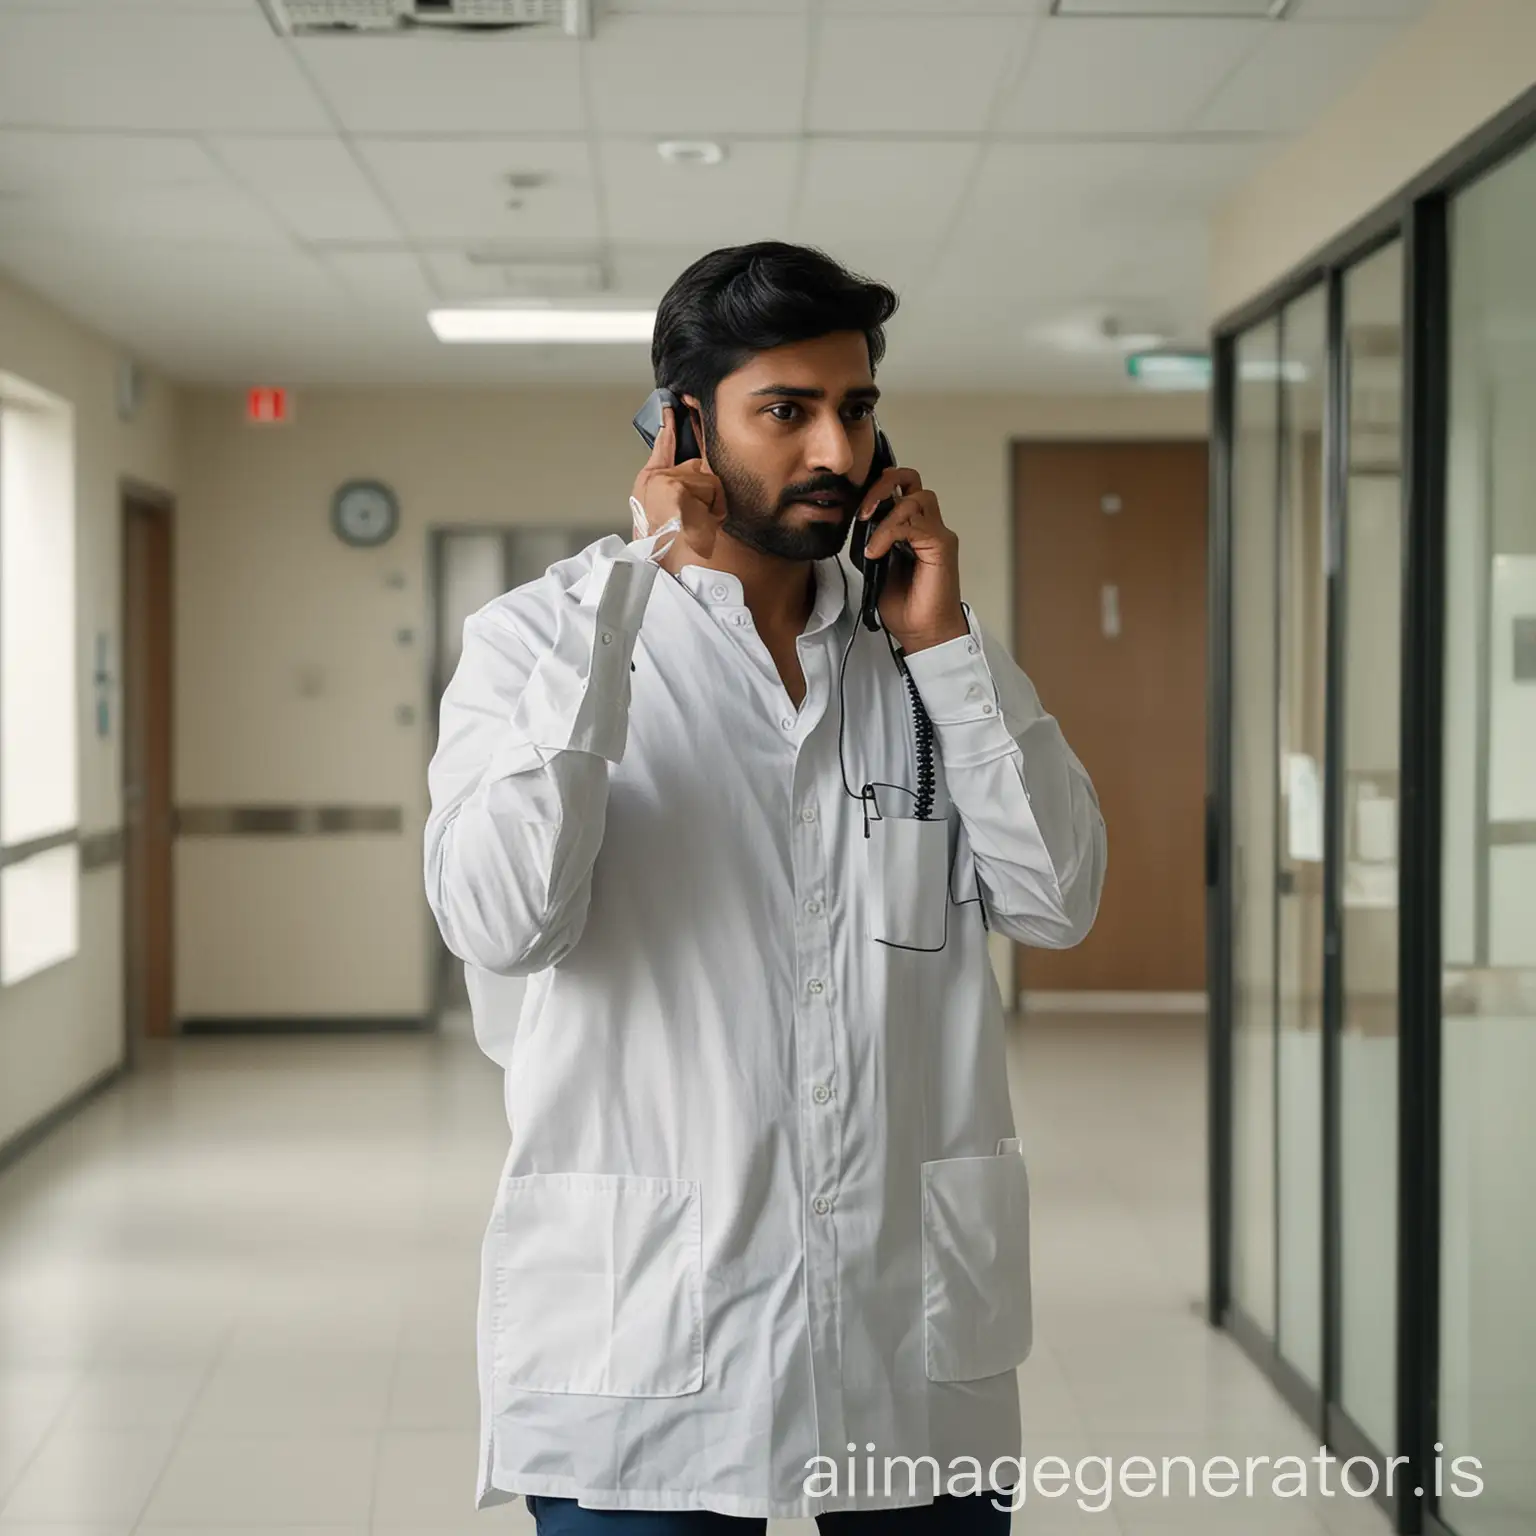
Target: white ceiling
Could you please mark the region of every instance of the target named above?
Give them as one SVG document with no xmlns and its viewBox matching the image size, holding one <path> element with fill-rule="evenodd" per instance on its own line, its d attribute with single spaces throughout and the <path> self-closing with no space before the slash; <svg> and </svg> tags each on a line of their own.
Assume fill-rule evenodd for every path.
<svg viewBox="0 0 1536 1536">
<path fill-rule="evenodd" d="M 654 303 L 684 265 L 713 245 L 770 237 L 816 242 L 902 293 L 883 379 L 912 388 L 1124 388 L 1117 357 L 1061 345 L 1104 315 L 1193 344 L 1203 337 L 1207 219 L 1221 198 L 1352 81 L 1426 0 L 1298 0 L 1288 21 L 1054 19 L 1047 0 L 594 0 L 595 36 L 579 43 L 556 37 L 278 39 L 255 0 L 0 0 L 0 267 L 183 380 L 229 383 L 647 381 L 644 346 L 446 348 L 430 337 L 428 307 L 505 293 L 501 268 L 467 259 L 487 245 L 527 260 L 595 260 L 609 278 L 604 300 Z M 722 166 L 681 168 L 663 163 L 654 146 L 668 137 L 712 137 L 728 148 Z M 546 177 L 512 209 L 505 176 L 519 171 Z"/>
</svg>

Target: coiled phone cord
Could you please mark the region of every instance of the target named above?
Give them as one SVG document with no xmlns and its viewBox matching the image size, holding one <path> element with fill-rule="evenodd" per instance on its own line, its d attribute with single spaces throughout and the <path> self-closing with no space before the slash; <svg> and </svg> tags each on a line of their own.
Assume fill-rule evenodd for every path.
<svg viewBox="0 0 1536 1536">
<path fill-rule="evenodd" d="M 913 718 L 916 772 L 915 817 L 920 820 L 931 820 L 936 791 L 936 780 L 934 764 L 934 734 L 932 724 L 904 656 L 886 634 L 893 658 L 905 682 Z"/>
</svg>

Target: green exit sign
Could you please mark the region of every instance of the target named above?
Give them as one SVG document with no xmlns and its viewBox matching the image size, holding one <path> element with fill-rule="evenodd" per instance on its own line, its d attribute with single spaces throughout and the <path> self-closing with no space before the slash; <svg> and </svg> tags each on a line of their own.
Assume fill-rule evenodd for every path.
<svg viewBox="0 0 1536 1536">
<path fill-rule="evenodd" d="M 1132 379 L 1150 388 L 1201 390 L 1209 387 L 1212 374 L 1211 360 L 1207 354 L 1190 352 L 1138 352 L 1126 356 L 1126 373 Z"/>
</svg>

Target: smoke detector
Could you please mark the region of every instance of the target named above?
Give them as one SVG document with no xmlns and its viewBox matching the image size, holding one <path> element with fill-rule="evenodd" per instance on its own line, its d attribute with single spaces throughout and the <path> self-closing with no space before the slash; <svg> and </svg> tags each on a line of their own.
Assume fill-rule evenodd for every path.
<svg viewBox="0 0 1536 1536">
<path fill-rule="evenodd" d="M 421 35 L 429 32 L 475 34 L 520 30 L 557 33 L 582 39 L 591 35 L 591 0 L 260 0 L 275 31 L 284 36 Z"/>
</svg>

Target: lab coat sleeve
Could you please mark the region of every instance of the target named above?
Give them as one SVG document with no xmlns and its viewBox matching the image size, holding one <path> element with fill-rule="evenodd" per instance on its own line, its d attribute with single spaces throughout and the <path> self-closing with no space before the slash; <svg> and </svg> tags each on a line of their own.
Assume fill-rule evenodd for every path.
<svg viewBox="0 0 1536 1536">
<path fill-rule="evenodd" d="M 580 597 L 574 589 L 557 592 L 552 643 L 540 643 L 513 605 L 495 604 L 466 620 L 462 656 L 442 699 L 439 740 L 427 774 L 431 804 L 425 832 L 425 875 L 428 900 L 448 950 L 471 965 L 504 976 L 527 976 L 560 962 L 578 942 L 585 924 L 595 861 L 606 824 L 609 765 L 623 758 L 629 717 L 631 657 L 657 569 L 645 555 L 654 541 L 647 540 L 595 558 Z"/>
<path fill-rule="evenodd" d="M 1106 866 L 1106 831 L 1092 782 L 1066 742 L 1055 719 L 1044 710 L 1030 680 L 966 608 L 969 634 L 911 654 L 905 659 L 932 723 L 948 789 L 971 848 L 989 923 L 1018 942 L 1045 948 L 1070 948 L 1087 936 L 1097 913 Z"/>
</svg>

